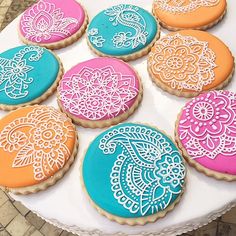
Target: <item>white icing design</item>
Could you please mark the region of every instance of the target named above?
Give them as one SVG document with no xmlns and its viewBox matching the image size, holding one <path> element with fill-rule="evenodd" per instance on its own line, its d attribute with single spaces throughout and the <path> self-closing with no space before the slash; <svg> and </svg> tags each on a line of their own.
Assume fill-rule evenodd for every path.
<svg viewBox="0 0 236 236">
<path fill-rule="evenodd" d="M 221 1 L 219 0 L 155 0 L 155 6 L 163 11 L 165 11 L 169 12 L 173 14 L 177 13 L 180 14 L 184 14 L 195 11 L 201 7 L 211 7 L 216 5 Z"/>
<path fill-rule="evenodd" d="M 178 151 L 174 150 L 171 145 L 161 133 L 145 127 L 139 126 L 127 126 L 114 129 L 106 134 L 101 140 L 99 147 L 105 155 L 111 155 L 107 158 L 116 158 L 110 175 L 111 189 L 116 200 L 131 213 L 135 213 L 139 212 L 143 216 L 164 210 L 173 200 L 173 196 L 180 194 L 184 183 L 185 173 L 185 167 Z M 117 153 L 118 146 L 122 149 L 121 154 L 113 156 L 116 151 Z"/>
<path fill-rule="evenodd" d="M 70 157 L 70 151 L 66 145 L 66 143 L 69 139 L 74 137 L 74 130 L 71 124 L 67 122 L 68 118 L 64 114 L 60 113 L 55 109 L 51 107 L 39 106 L 29 113 L 24 117 L 18 118 L 11 122 L 11 123 L 4 127 L 0 134 L 0 146 L 4 151 L 12 153 L 12 152 L 16 152 L 16 156 L 12 164 L 12 168 L 19 168 L 31 165 L 33 166 L 34 176 L 35 180 L 39 181 L 49 177 L 52 172 L 53 171 L 61 169 L 65 164 L 66 160 Z"/>
<path fill-rule="evenodd" d="M 102 68 L 95 68 L 97 69 L 86 67 L 82 68 L 78 74 L 73 75 L 69 78 L 64 78 L 61 83 L 59 91 L 60 95 L 60 99 L 63 103 L 64 108 L 74 115 L 84 117 L 89 120 L 97 120 L 114 118 L 122 112 L 125 112 L 129 107 L 128 103 L 137 97 L 139 91 L 136 87 L 136 78 L 131 75 L 123 75 L 115 70 L 110 64 L 106 67 Z"/>
<path fill-rule="evenodd" d="M 192 100 L 183 110 L 184 116 L 179 123 L 178 131 L 180 139 L 183 142 L 188 154 L 193 158 L 197 158 L 206 157 L 212 159 L 216 159 L 219 155 L 230 156 L 236 156 L 236 97 L 234 93 L 219 91 L 212 91 L 206 95 L 202 95 Z"/>
<path fill-rule="evenodd" d="M 99 34 L 99 30 L 97 28 L 93 28 L 88 31 L 88 35 L 90 38 L 90 42 L 95 45 L 95 46 L 99 48 L 103 47 L 104 42 L 107 41 L 101 36 L 97 34 Z"/>
<path fill-rule="evenodd" d="M 185 89 L 197 91 L 202 91 L 202 88 L 207 85 L 212 83 L 215 78 L 214 69 L 217 65 L 215 64 L 216 56 L 213 50 L 208 47 L 208 42 L 200 41 L 196 38 L 191 36 L 184 36 L 178 33 L 176 34 L 167 36 L 163 38 L 156 42 L 154 49 L 150 54 L 150 66 L 154 74 L 159 76 L 160 80 L 170 85 L 171 88 L 180 90 Z"/>
<path fill-rule="evenodd" d="M 21 27 L 22 31 L 26 34 L 25 38 L 32 40 L 34 40 L 39 43 L 43 40 L 49 41 L 52 36 L 57 36 L 63 38 L 71 35 L 71 30 L 79 23 L 77 19 L 70 17 L 64 17 L 64 13 L 60 8 L 56 8 L 55 4 L 47 2 L 44 2 L 44 0 L 40 0 L 37 4 L 33 5 L 28 12 L 23 15 L 21 22 Z"/>
<path fill-rule="evenodd" d="M 29 84 L 33 83 L 33 78 L 28 76 L 28 72 L 33 71 L 35 67 L 27 65 L 27 60 L 31 61 L 29 62 L 39 61 L 42 56 L 44 49 L 36 46 L 26 46 L 14 55 L 12 59 L 8 59 L 0 57 L 0 93 L 4 92 L 6 96 L 12 99 L 18 99 L 23 98 L 27 96 L 29 92 L 27 91 Z M 31 53 L 31 56 L 26 59 L 25 60 L 25 56 Z"/>
<path fill-rule="evenodd" d="M 131 5 L 127 5 L 121 4 L 122 5 L 115 6 L 106 10 L 105 15 L 109 16 L 109 19 L 115 27 L 119 25 L 130 28 L 136 32 L 133 35 L 132 31 L 124 32 L 119 32 L 114 35 L 112 41 L 113 41 L 113 45 L 117 48 L 123 48 L 132 47 L 133 49 L 137 48 L 140 44 L 145 45 L 147 40 L 147 37 L 148 33 L 146 29 L 146 22 L 142 15 L 139 12 L 139 8 Z"/>
</svg>

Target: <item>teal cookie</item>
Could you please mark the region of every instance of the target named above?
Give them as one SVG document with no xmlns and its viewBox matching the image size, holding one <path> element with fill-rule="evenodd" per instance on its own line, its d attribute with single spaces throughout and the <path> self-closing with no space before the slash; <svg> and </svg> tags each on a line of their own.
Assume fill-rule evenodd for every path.
<svg viewBox="0 0 236 236">
<path fill-rule="evenodd" d="M 8 110 L 17 108 L 18 106 L 22 106 L 28 104 L 28 103 L 32 104 L 36 102 L 41 96 L 46 95 L 49 89 L 53 86 L 57 87 L 55 83 L 62 69 L 58 60 L 53 53 L 46 49 L 41 47 L 35 46 L 20 46 L 15 48 L 10 49 L 0 54 L 0 108 Z M 48 96 L 44 96 L 44 100 L 45 98 Z"/>
<path fill-rule="evenodd" d="M 114 6 L 103 11 L 94 17 L 89 25 L 87 33 L 89 44 L 98 54 L 106 55 L 116 57 L 127 57 L 132 54 L 139 52 L 145 48 L 151 47 L 155 40 L 159 34 L 159 25 L 154 17 L 150 13 L 143 9 L 137 6 L 132 5 L 120 4 L 121 5 Z"/>
<path fill-rule="evenodd" d="M 123 223 L 129 223 L 133 220 L 132 224 L 137 223 L 135 218 L 141 218 L 154 215 L 154 220 L 162 215 L 163 211 L 167 211 L 171 209 L 179 199 L 182 193 L 185 182 L 185 166 L 182 158 L 175 144 L 164 134 L 154 128 L 144 125 L 129 123 L 124 123 L 109 129 L 98 136 L 90 145 L 83 161 L 82 170 L 82 175 L 84 186 L 89 196 L 93 203 L 105 212 L 114 216 L 114 220 L 118 217 L 123 219 Z M 146 224 L 149 220 L 148 217 L 142 222 Z"/>
</svg>

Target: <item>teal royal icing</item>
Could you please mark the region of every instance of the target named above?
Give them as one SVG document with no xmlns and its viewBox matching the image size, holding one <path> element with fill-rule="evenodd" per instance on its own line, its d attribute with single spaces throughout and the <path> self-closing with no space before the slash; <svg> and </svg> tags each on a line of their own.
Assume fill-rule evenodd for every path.
<svg viewBox="0 0 236 236">
<path fill-rule="evenodd" d="M 58 61 L 54 55 L 49 51 L 43 48 L 36 46 L 18 46 L 20 47 L 13 48 L 0 54 L 0 104 L 9 105 L 17 105 L 26 103 L 31 101 L 39 97 L 45 93 L 53 84 L 57 78 L 59 70 L 59 65 Z"/>
<path fill-rule="evenodd" d="M 109 129 L 98 136 L 91 144 L 88 149 L 83 162 L 82 173 L 85 187 L 90 197 L 95 204 L 107 212 L 114 215 L 125 218 L 136 218 L 151 215 L 164 210 L 175 201 L 182 191 L 185 179 L 185 166 L 182 158 L 175 144 L 165 135 L 159 131 L 151 127 L 145 125 L 125 123 Z"/>
<path fill-rule="evenodd" d="M 99 51 L 104 54 L 116 56 L 121 56 L 126 55 L 137 52 L 141 50 L 151 43 L 154 39 L 157 33 L 158 29 L 157 21 L 150 13 L 143 9 L 139 7 L 133 5 L 119 4 L 121 5 L 114 6 L 108 9 L 101 12 L 93 18 L 88 28 L 88 33 L 87 33 L 89 41 L 93 47 Z"/>
</svg>

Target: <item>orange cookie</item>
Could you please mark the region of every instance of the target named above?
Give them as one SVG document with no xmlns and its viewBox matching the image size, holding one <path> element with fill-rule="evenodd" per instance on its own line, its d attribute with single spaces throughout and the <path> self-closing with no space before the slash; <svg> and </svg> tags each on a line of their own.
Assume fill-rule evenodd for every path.
<svg viewBox="0 0 236 236">
<path fill-rule="evenodd" d="M 189 29 L 206 29 L 218 23 L 222 19 L 226 12 L 227 5 L 226 0 L 167 0 L 154 0 L 153 7 L 153 13 L 160 22 L 161 22 L 162 26 L 170 30 Z"/>
<path fill-rule="evenodd" d="M 228 47 L 220 40 L 207 32 L 194 30 L 183 30 L 176 33 L 169 34 L 156 42 L 149 55 L 148 62 L 148 71 L 154 82 L 162 89 L 174 95 L 186 97 L 193 97 L 204 91 L 216 89 L 221 89 L 229 83 L 234 71 L 234 59 Z"/>
<path fill-rule="evenodd" d="M 52 185 L 63 176 L 73 162 L 77 149 L 77 139 L 76 130 L 70 119 L 65 115 L 52 107 L 42 106 L 28 106 L 17 110 L 10 113 L 0 120 L 0 186 L 4 187 L 11 192 L 21 194 L 27 194 L 43 190 Z"/>
</svg>

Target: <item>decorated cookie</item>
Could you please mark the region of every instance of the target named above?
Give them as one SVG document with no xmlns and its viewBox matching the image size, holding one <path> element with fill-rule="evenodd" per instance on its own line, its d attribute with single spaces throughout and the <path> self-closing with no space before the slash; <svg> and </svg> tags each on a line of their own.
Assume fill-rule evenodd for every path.
<svg viewBox="0 0 236 236">
<path fill-rule="evenodd" d="M 0 54 L 0 109 L 7 110 L 11 110 L 21 106 L 32 104 L 37 104 L 44 100 L 53 93 L 56 88 L 58 83 L 62 76 L 63 72 L 63 67 L 58 57 L 51 52 L 43 48 L 36 46 L 22 46 L 13 48 Z"/>
<path fill-rule="evenodd" d="M 185 166 L 182 158 L 177 148 L 170 138 L 155 128 L 144 125 L 128 123 L 124 123 L 109 129 L 98 136 L 90 145 L 84 158 L 82 165 L 82 179 L 83 187 L 89 198 L 93 206 L 102 214 L 112 220 L 116 221 L 121 224 L 138 225 L 142 225 L 149 222 L 153 222 L 159 218 L 164 217 L 168 211 L 172 210 L 177 202 L 179 201 L 184 189 L 185 181 Z"/>
<path fill-rule="evenodd" d="M 88 18 L 86 13 L 82 6 L 78 2 L 77 0 L 67 0 L 65 5 L 65 1 L 59 0 L 39 0 L 38 2 L 24 12 L 20 20 L 19 31 L 20 37 L 24 43 L 29 44 L 34 44 L 46 47 L 50 49 L 57 49 L 65 47 L 71 44 L 80 38 L 85 31 L 88 23 Z"/>
<path fill-rule="evenodd" d="M 0 120 L 0 186 L 4 187 L 13 192 L 13 193 L 26 194 L 43 190 L 52 185 L 63 176 L 73 162 L 77 149 L 76 140 L 77 140 L 75 127 L 67 116 L 51 107 L 35 105 L 21 108 L 8 114 Z"/>
<path fill-rule="evenodd" d="M 78 124 L 85 127 L 95 128 L 109 126 L 120 122 L 128 118 L 128 116 L 132 114 L 138 106 L 142 98 L 142 85 L 138 75 L 128 64 L 120 60 L 112 58 L 96 58 L 80 63 L 67 72 L 63 77 L 58 88 L 58 103 L 61 109 Z"/>
<path fill-rule="evenodd" d="M 179 117 L 176 124 L 176 139 L 180 148 L 182 149 L 186 160 L 198 170 L 203 172 L 209 176 L 213 176 L 218 179 L 236 180 L 236 94 L 228 91 L 211 91 L 211 92 L 203 94 L 195 98 L 186 104 Z"/>
<path fill-rule="evenodd" d="M 165 91 L 178 96 L 190 97 L 197 96 L 200 92 L 216 89 L 220 89 L 227 85 L 232 77 L 234 69 L 234 59 L 228 47 L 220 40 L 214 36 L 206 32 L 194 30 L 185 30 L 175 33 L 171 33 L 157 41 L 150 52 L 148 60 L 148 70 L 151 77 L 156 84 Z"/>
<path fill-rule="evenodd" d="M 139 7 L 132 5 L 121 4 L 107 9 L 101 12 L 93 18 L 89 26 L 87 31 L 88 43 L 91 49 L 96 53 L 101 56 L 108 56 L 120 58 L 124 60 L 132 60 L 147 54 L 153 44 L 159 36 L 160 32 L 159 26 L 156 20 L 150 13 L 143 9 Z"/>
<path fill-rule="evenodd" d="M 153 7 L 153 12 L 156 17 L 160 22 L 162 26 L 170 30 L 189 29 L 206 29 L 211 27 L 216 24 L 222 19 L 226 12 L 227 5 L 226 0 L 166 0 L 154 0 Z"/>
</svg>

